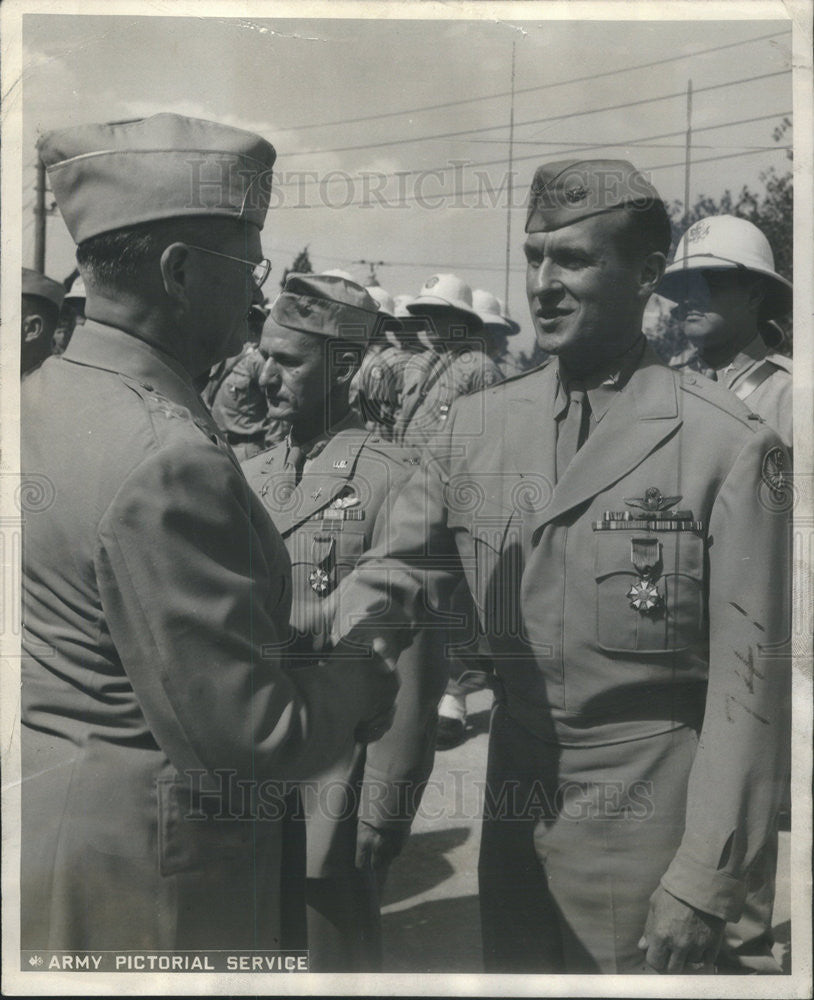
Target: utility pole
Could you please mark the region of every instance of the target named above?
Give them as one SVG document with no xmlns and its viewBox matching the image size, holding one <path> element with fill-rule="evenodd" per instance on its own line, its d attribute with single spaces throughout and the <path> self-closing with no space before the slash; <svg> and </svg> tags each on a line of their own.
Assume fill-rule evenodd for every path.
<svg viewBox="0 0 814 1000">
<path fill-rule="evenodd" d="M 361 259 L 353 262 L 359 264 L 368 265 L 369 269 L 369 273 L 367 277 L 366 287 L 376 286 L 379 284 L 376 272 L 376 267 L 382 266 L 386 266 L 386 262 L 382 261 L 369 261 L 365 259 Z"/>
<path fill-rule="evenodd" d="M 511 218 L 513 194 L 513 179 L 512 175 L 513 167 L 514 114 L 515 90 L 515 73 L 516 41 L 512 43 L 511 96 L 509 134 L 508 179 L 507 188 L 507 231 L 506 242 L 504 299 L 505 307 L 508 308 L 509 294 L 509 285 L 511 250 Z"/>
<path fill-rule="evenodd" d="M 685 177 L 684 200 L 684 227 L 685 231 L 689 224 L 690 208 L 690 189 L 692 122 L 692 80 L 688 78 L 687 95 L 686 122 L 685 155 Z"/>
<path fill-rule="evenodd" d="M 45 166 L 42 160 L 38 155 L 36 166 L 36 181 L 34 213 L 35 217 L 35 235 L 34 268 L 41 273 L 45 273 L 46 233 L 46 175 Z"/>
</svg>

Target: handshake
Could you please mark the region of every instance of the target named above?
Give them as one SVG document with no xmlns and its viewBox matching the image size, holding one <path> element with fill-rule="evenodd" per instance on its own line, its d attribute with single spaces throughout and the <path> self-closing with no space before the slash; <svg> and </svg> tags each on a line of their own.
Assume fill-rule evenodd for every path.
<svg viewBox="0 0 814 1000">
<path fill-rule="evenodd" d="M 363 646 L 361 642 L 349 642 L 347 638 L 340 639 L 326 659 L 326 665 L 336 664 L 339 670 L 346 669 L 349 663 L 363 671 L 368 706 L 363 717 L 355 728 L 354 737 L 357 743 L 366 744 L 380 739 L 391 727 L 395 712 L 395 701 L 400 685 L 399 676 L 395 665 L 400 651 L 392 640 L 381 635 L 376 635 Z"/>
</svg>

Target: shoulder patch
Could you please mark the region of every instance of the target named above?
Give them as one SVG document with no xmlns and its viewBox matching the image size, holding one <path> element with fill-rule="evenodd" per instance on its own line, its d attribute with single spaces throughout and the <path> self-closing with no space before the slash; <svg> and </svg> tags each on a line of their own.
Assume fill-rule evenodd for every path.
<svg viewBox="0 0 814 1000">
<path fill-rule="evenodd" d="M 761 471 L 761 477 L 764 484 L 768 487 L 773 501 L 780 504 L 786 498 L 790 484 L 788 463 L 786 454 L 781 447 L 775 446 L 766 453 L 763 459 Z"/>
</svg>

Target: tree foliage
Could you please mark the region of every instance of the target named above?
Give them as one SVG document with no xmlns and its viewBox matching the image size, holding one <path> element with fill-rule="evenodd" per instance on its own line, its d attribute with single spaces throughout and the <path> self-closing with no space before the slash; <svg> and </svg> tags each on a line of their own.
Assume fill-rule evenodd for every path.
<svg viewBox="0 0 814 1000">
<path fill-rule="evenodd" d="M 285 269 L 279 287 L 283 288 L 289 274 L 294 273 L 313 273 L 313 268 L 310 259 L 308 245 L 303 250 L 298 253 L 293 262 L 291 267 Z"/>
</svg>

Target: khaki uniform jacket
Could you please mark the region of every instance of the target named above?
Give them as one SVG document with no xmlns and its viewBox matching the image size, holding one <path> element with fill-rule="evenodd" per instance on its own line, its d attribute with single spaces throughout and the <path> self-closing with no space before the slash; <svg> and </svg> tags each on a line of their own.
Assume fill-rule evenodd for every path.
<svg viewBox="0 0 814 1000">
<path fill-rule="evenodd" d="M 688 791 L 686 830 L 682 845 L 663 877 L 665 888 L 685 901 L 727 919 L 738 919 L 746 889 L 745 872 L 768 836 L 782 790 L 789 732 L 789 666 L 783 643 L 788 639 L 789 501 L 781 471 L 788 460 L 775 433 L 728 392 L 699 376 L 684 376 L 664 367 L 649 350 L 562 476 L 555 483 L 556 428 L 552 415 L 557 383 L 556 362 L 455 403 L 443 433 L 429 445 L 421 467 L 401 493 L 394 509 L 395 538 L 367 554 L 343 589 L 336 634 L 404 628 L 423 617 L 425 588 L 454 586 L 457 560 L 463 568 L 493 655 L 502 698 L 518 727 L 551 744 L 594 745 L 635 739 L 683 725 L 703 726 Z M 649 490 L 662 494 L 667 508 L 686 512 L 673 521 L 613 521 L 638 512 Z M 652 614 L 634 609 L 630 590 L 643 579 L 637 563 L 646 565 L 661 602 Z"/>
<path fill-rule="evenodd" d="M 376 538 L 382 542 L 394 532 L 390 512 L 394 497 L 420 461 L 415 450 L 390 443 L 367 431 L 353 412 L 333 434 L 312 447 L 299 484 L 292 492 L 290 475 L 284 471 L 288 447 L 286 441 L 244 463 L 246 477 L 285 540 L 292 565 L 293 597 L 288 657 L 293 666 L 310 663 L 327 652 L 335 609 L 336 589 Z M 307 821 L 307 869 L 309 877 L 326 877 L 346 872 L 354 866 L 357 821 L 359 817 L 378 829 L 398 830 L 406 837 L 433 763 L 437 706 L 446 682 L 442 634 L 419 631 L 402 653 L 397 665 L 401 683 L 393 726 L 381 740 L 336 758 L 330 771 L 301 789 Z"/>
<path fill-rule="evenodd" d="M 771 351 L 766 347 L 761 338 L 757 337 L 738 354 L 727 368 L 717 372 L 718 381 L 737 395 L 751 409 L 764 418 L 769 425 L 777 431 L 786 447 L 791 449 L 793 444 L 792 418 L 793 414 L 793 380 L 791 359 Z M 759 369 L 765 373 L 764 366 L 768 366 L 769 375 L 751 390 L 748 379 Z"/>
<path fill-rule="evenodd" d="M 494 363 L 482 350 L 472 347 L 448 349 L 440 355 L 429 351 L 410 360 L 405 368 L 399 421 L 396 428 L 396 439 L 412 445 L 421 446 L 444 425 L 453 402 L 460 396 L 475 392 L 500 382 L 503 378 Z"/>
<path fill-rule="evenodd" d="M 339 686 L 334 668 L 283 669 L 282 656 L 291 603 L 290 562 L 283 543 L 185 373 L 167 354 L 117 329 L 90 321 L 74 335 L 65 355 L 49 360 L 24 383 L 22 397 L 22 462 L 24 478 L 43 493 L 26 508 L 23 577 L 22 748 L 22 939 L 24 948 L 90 949 L 279 948 L 280 822 L 272 780 L 307 778 L 353 746 L 352 730 L 370 707 L 365 668 L 345 666 Z"/>
</svg>

